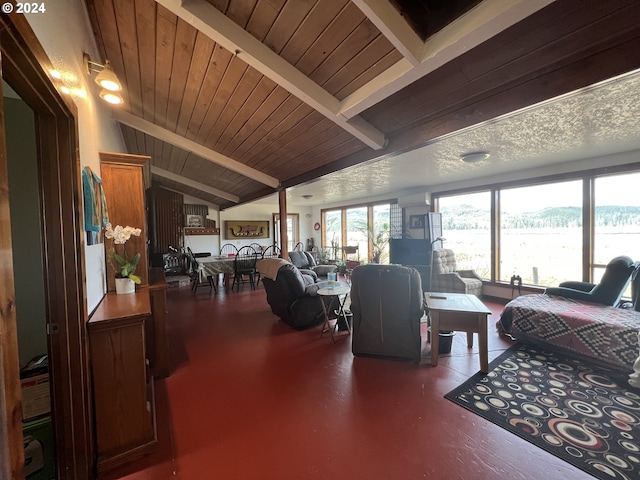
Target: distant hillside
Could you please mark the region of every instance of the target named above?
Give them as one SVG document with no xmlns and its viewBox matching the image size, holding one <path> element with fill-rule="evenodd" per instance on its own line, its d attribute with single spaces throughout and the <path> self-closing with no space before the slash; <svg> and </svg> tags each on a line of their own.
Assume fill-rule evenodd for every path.
<svg viewBox="0 0 640 480">
<path fill-rule="evenodd" d="M 535 211 L 504 217 L 500 220 L 504 228 L 549 228 L 578 227 L 582 225 L 582 213 L 579 207 L 551 207 Z M 488 210 L 469 205 L 456 206 L 442 210 L 443 229 L 490 229 Z M 596 208 L 596 226 L 617 226 L 640 225 L 640 207 L 632 206 L 601 206 Z"/>
</svg>

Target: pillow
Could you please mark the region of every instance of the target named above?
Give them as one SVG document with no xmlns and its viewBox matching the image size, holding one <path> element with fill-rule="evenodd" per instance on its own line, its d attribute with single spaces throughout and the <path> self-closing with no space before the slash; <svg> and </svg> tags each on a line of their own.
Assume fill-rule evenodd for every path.
<svg viewBox="0 0 640 480">
<path fill-rule="evenodd" d="M 307 259 L 309 266 L 309 268 L 313 268 L 317 266 L 315 259 L 309 252 L 305 251 L 303 253 Z"/>
</svg>

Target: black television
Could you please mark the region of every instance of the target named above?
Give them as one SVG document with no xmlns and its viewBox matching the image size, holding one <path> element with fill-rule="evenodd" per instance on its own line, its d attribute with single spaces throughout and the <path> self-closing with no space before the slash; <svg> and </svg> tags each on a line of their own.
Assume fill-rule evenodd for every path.
<svg viewBox="0 0 640 480">
<path fill-rule="evenodd" d="M 431 257 L 431 242 L 427 239 L 390 239 L 389 247 L 390 263 L 411 266 L 421 265 L 426 266 L 430 265 Z"/>
</svg>

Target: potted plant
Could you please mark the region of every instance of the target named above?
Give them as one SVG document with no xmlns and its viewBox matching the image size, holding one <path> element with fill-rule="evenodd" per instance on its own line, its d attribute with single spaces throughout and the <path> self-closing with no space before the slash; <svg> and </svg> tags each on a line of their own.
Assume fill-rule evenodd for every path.
<svg viewBox="0 0 640 480">
<path fill-rule="evenodd" d="M 108 251 L 108 258 L 113 267 L 116 272 L 115 276 L 116 292 L 120 294 L 127 293 L 133 293 L 135 290 L 135 284 L 141 284 L 141 279 L 135 273 L 138 264 L 141 256 L 139 252 L 130 259 L 126 251 L 126 243 L 132 235 L 137 236 L 141 235 L 141 229 L 128 226 L 124 227 L 117 225 L 114 229 L 109 222 L 105 229 L 105 237 L 113 240 L 113 245 Z M 122 251 L 118 254 L 117 245 L 122 245 Z M 114 263 L 114 258 L 117 263 L 117 267 Z"/>
<path fill-rule="evenodd" d="M 382 257 L 385 252 L 386 248 L 389 243 L 390 235 L 390 228 L 388 223 L 384 223 L 379 226 L 379 230 L 375 233 L 374 227 L 363 222 L 356 226 L 356 229 L 365 234 L 369 242 L 372 246 L 372 256 L 370 260 L 373 263 L 381 263 Z"/>
</svg>

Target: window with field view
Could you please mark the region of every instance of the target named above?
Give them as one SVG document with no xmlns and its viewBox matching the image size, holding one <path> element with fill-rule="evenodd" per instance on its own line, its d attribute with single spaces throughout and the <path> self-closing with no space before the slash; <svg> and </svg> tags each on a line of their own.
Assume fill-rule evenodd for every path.
<svg viewBox="0 0 640 480">
<path fill-rule="evenodd" d="M 491 279 L 491 201 L 490 192 L 487 191 L 439 198 L 439 211 L 442 215 L 443 241 L 444 248 L 452 249 L 456 255 L 456 259 L 459 269 L 471 269 L 476 271 L 483 279 Z"/>
<path fill-rule="evenodd" d="M 500 280 L 509 282 L 512 275 L 520 276 L 524 284 L 552 286 L 567 280 L 580 280 L 582 276 L 582 180 L 506 189 L 500 190 Z"/>
<path fill-rule="evenodd" d="M 592 270 L 593 280 L 596 284 L 601 278 L 604 272 L 604 268 L 609 261 L 617 256 L 624 255 L 628 256 L 635 260 L 640 260 L 640 195 L 636 190 L 640 184 L 640 173 L 627 173 L 627 174 L 596 177 L 594 181 L 594 250 Z M 626 296 L 630 296 L 630 289 L 626 292 Z"/>
</svg>

